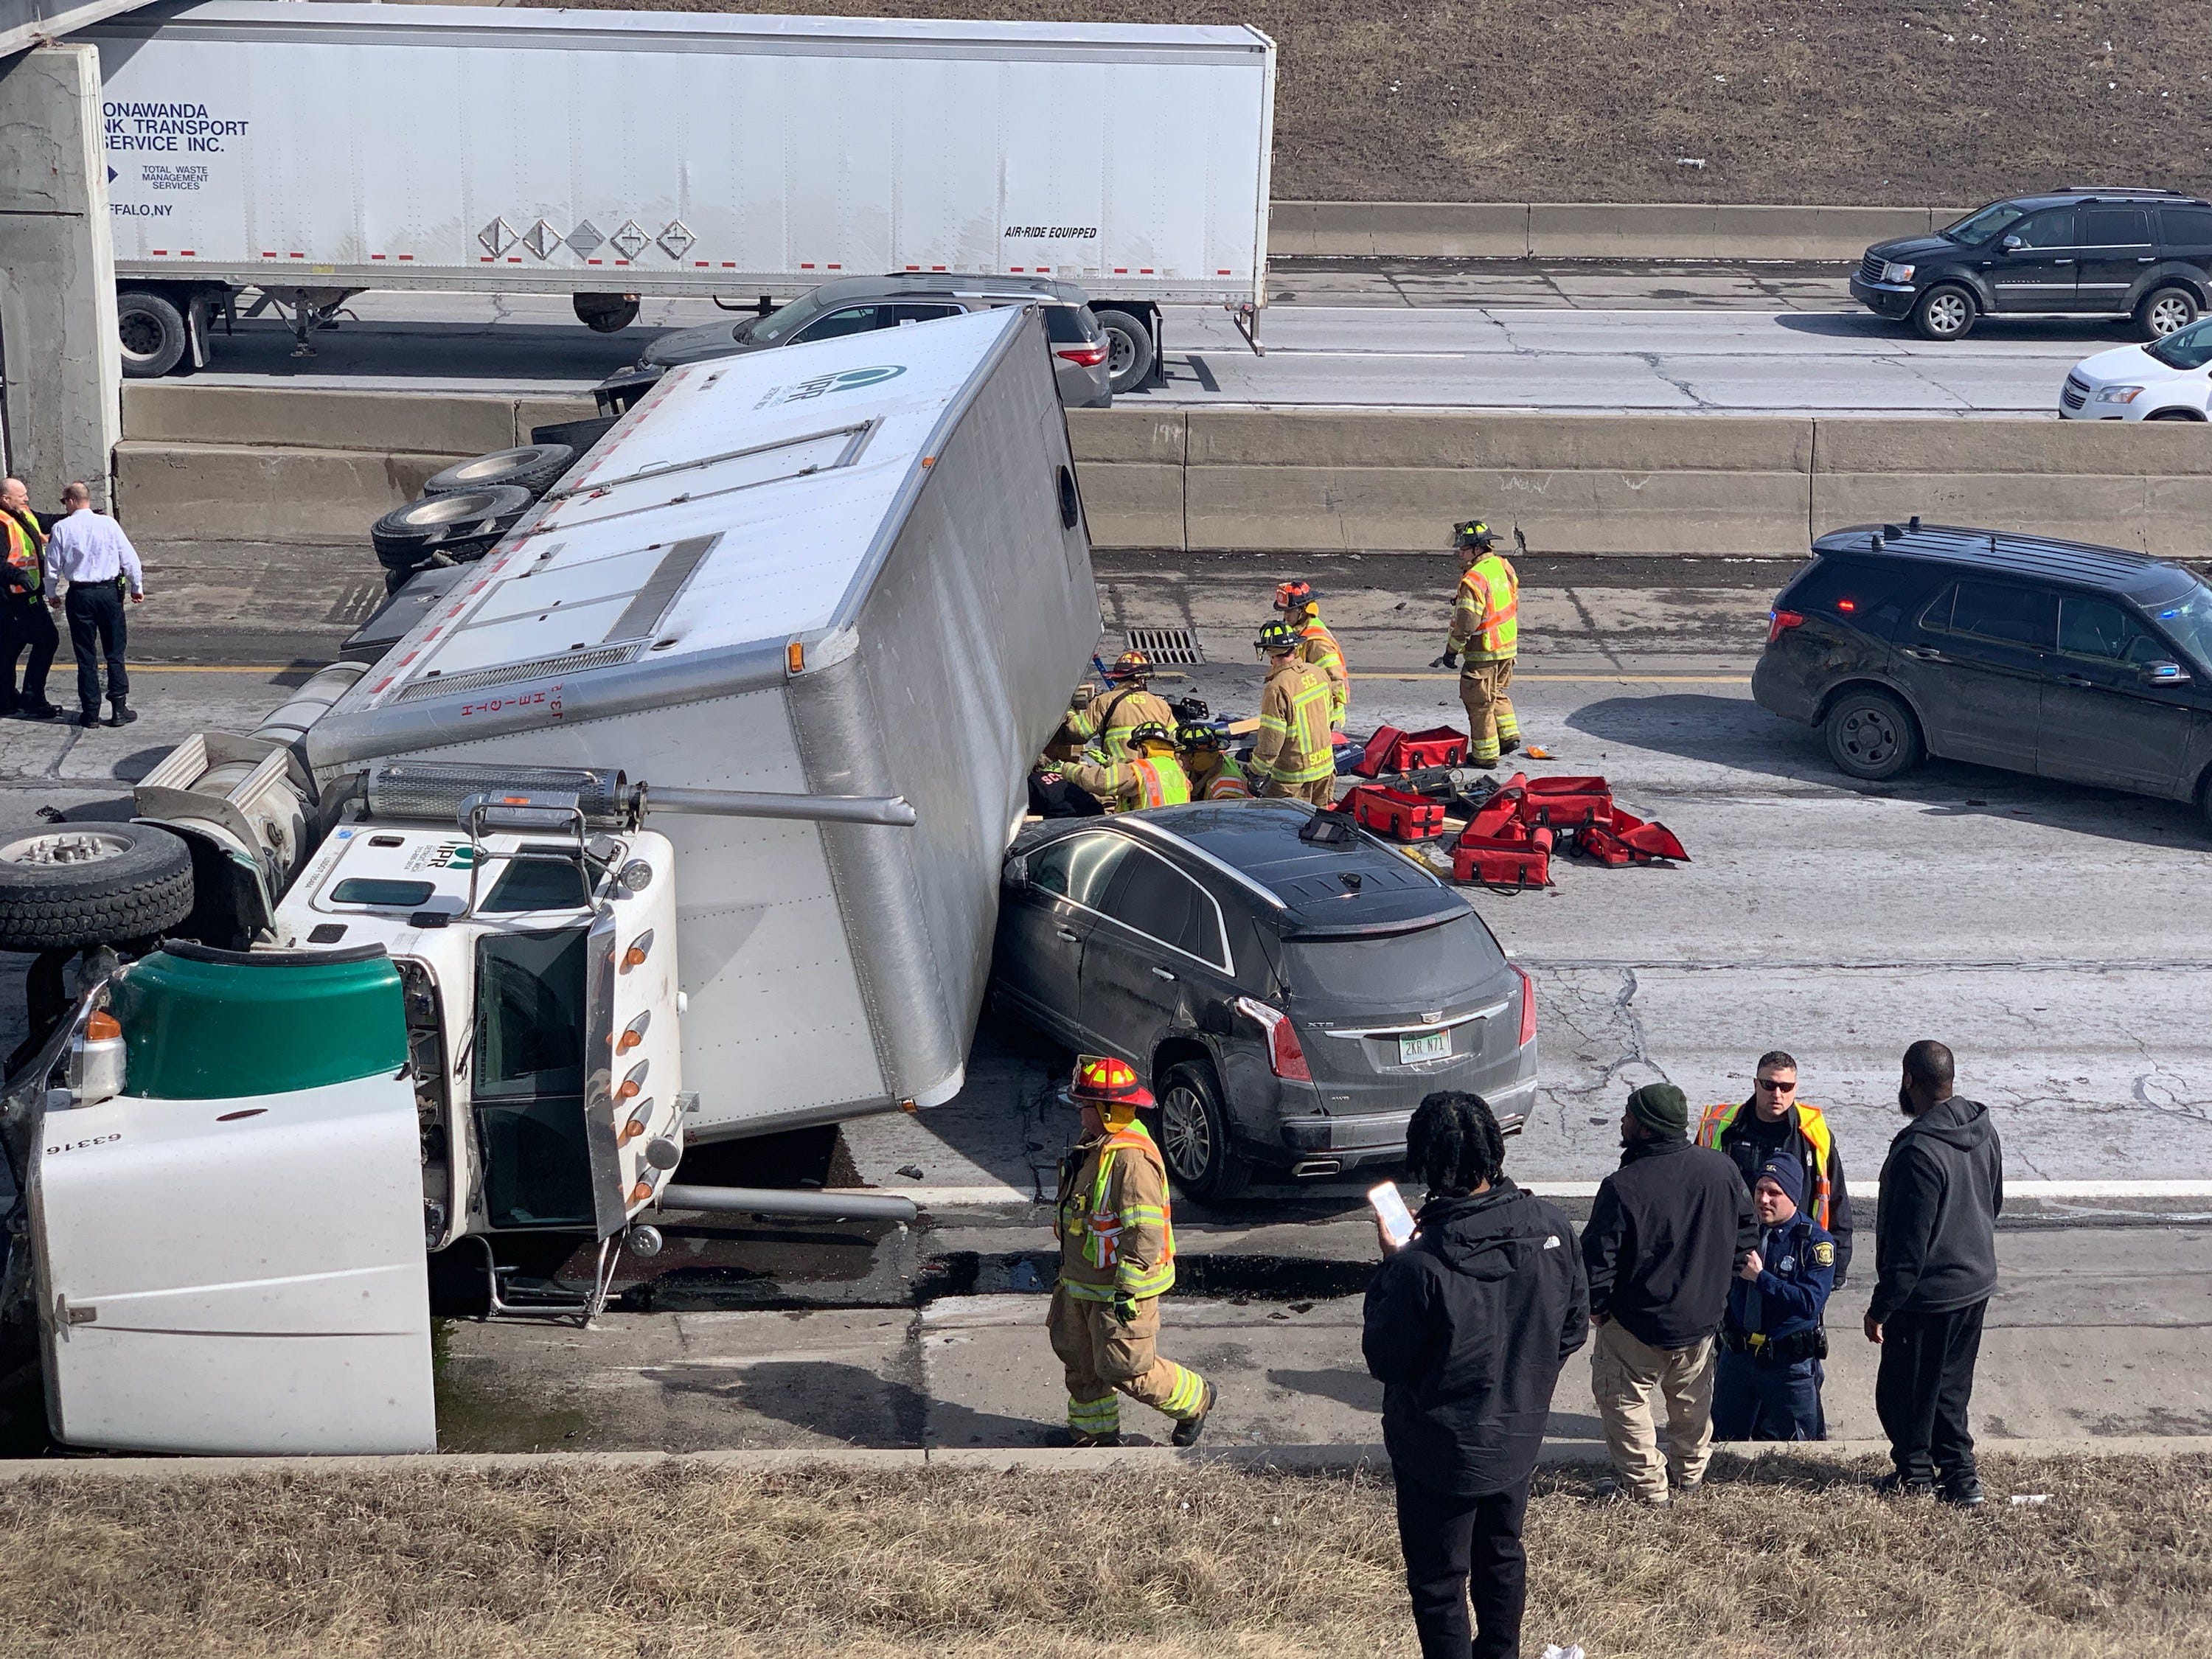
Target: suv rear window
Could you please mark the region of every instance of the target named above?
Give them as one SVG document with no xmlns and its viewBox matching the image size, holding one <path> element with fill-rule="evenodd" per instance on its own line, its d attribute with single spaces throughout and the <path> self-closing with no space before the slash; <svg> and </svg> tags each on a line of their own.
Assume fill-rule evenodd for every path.
<svg viewBox="0 0 2212 1659">
<path fill-rule="evenodd" d="M 1084 343 L 1096 339 L 1101 331 L 1095 317 L 1087 307 L 1074 307 L 1064 305 L 1048 305 L 1042 307 L 1048 339 L 1054 343 Z"/>
<path fill-rule="evenodd" d="M 2165 242 L 2176 248 L 2200 249 L 2212 247 L 2212 207 L 2191 206 L 2160 208 L 2160 217 Z"/>
<path fill-rule="evenodd" d="M 1303 1000 L 1327 1006 L 1328 1012 L 1412 1018 L 1467 1000 L 1494 978 L 1504 959 L 1493 937 L 1478 918 L 1469 913 L 1431 927 L 1379 936 L 1287 940 L 1283 946 L 1283 970 L 1294 1011 Z"/>
<path fill-rule="evenodd" d="M 1778 609 L 1832 613 L 1849 619 L 1854 626 L 1884 636 L 1890 633 L 1912 601 L 1929 590 L 1929 578 L 1902 567 L 1858 562 L 1825 555 L 1786 587 L 1777 602 Z"/>
</svg>

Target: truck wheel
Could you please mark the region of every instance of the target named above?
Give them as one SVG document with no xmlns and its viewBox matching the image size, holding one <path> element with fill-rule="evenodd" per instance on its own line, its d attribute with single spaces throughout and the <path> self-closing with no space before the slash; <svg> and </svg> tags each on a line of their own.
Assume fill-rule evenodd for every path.
<svg viewBox="0 0 2212 1659">
<path fill-rule="evenodd" d="M 1152 335 L 1139 317 L 1117 309 L 1097 309 L 1094 313 L 1107 337 L 1109 348 L 1109 363 L 1111 390 L 1116 395 L 1127 393 L 1143 383 L 1152 374 L 1155 362 L 1155 348 Z"/>
<path fill-rule="evenodd" d="M 1918 763 L 1923 752 L 1922 738 L 1912 714 L 1899 699 L 1885 691 L 1869 689 L 1850 692 L 1838 699 L 1823 723 L 1827 749 L 1832 761 L 1847 775 L 1866 781 L 1884 781 L 1901 775 Z"/>
<path fill-rule="evenodd" d="M 128 290 L 118 294 L 118 318 L 123 373 L 126 378 L 157 378 L 170 373 L 183 359 L 190 343 L 185 318 L 170 301 L 149 291 Z"/>
<path fill-rule="evenodd" d="M 156 936 L 183 921 L 193 908 L 193 888 L 190 853 L 181 838 L 156 827 L 125 822 L 52 825 L 0 838 L 0 949 L 23 951 L 76 949 Z"/>
<path fill-rule="evenodd" d="M 580 294 L 574 295 L 571 305 L 579 320 L 595 331 L 605 333 L 616 332 L 635 322 L 640 313 L 640 301 L 636 295 Z"/>
<path fill-rule="evenodd" d="M 370 529 L 371 542 L 380 561 L 392 568 L 417 563 L 428 554 L 475 544 L 478 551 L 501 535 L 533 504 L 530 491 L 508 485 L 426 495 L 383 515 Z"/>
<path fill-rule="evenodd" d="M 541 495 L 573 465 L 576 453 L 570 446 L 560 443 L 533 444 L 489 453 L 446 468 L 428 479 L 422 487 L 425 496 L 510 485 L 527 491 L 534 497 Z"/>
<path fill-rule="evenodd" d="M 1210 1200 L 1231 1200 L 1243 1192 L 1252 1175 L 1252 1163 L 1234 1152 L 1218 1085 L 1209 1064 L 1185 1061 L 1170 1068 L 1164 1079 L 1157 1108 L 1163 1161 L 1179 1188 L 1195 1198 Z"/>
</svg>

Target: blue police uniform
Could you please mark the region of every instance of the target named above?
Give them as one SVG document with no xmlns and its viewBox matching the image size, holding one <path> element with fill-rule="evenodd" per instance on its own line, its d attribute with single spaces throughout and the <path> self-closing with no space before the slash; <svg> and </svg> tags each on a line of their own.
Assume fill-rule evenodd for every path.
<svg viewBox="0 0 2212 1659">
<path fill-rule="evenodd" d="M 1764 1267 L 1755 1281 L 1732 1280 L 1713 1398 L 1712 1420 L 1714 1437 L 1723 1440 L 1820 1440 L 1826 1437 L 1820 1391 L 1824 1376 L 1820 1359 L 1826 1346 L 1820 1325 L 1836 1272 L 1837 1246 L 1832 1236 L 1801 1212 L 1763 1231 L 1759 1250 Z"/>
</svg>

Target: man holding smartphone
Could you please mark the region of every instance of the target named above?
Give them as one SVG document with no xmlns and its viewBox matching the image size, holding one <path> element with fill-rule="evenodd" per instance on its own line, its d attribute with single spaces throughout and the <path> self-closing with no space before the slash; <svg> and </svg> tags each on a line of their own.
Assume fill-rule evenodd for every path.
<svg viewBox="0 0 2212 1659">
<path fill-rule="evenodd" d="M 1370 1373 L 1385 1384 L 1383 1431 L 1395 1479 L 1400 1534 L 1422 1659 L 1516 1659 L 1525 1599 L 1526 1554 L 1521 1538 L 1530 1480 L 1560 1367 L 1588 1339 L 1588 1299 L 1580 1251 L 1565 1214 L 1503 1176 L 1503 1132 L 1481 1096 L 1443 1091 L 1426 1097 L 1408 1123 L 1407 1164 L 1429 1189 L 1410 1241 L 1395 1244 L 1391 1214 L 1376 1204 L 1385 1260 L 1366 1296 L 1363 1349 Z"/>
</svg>

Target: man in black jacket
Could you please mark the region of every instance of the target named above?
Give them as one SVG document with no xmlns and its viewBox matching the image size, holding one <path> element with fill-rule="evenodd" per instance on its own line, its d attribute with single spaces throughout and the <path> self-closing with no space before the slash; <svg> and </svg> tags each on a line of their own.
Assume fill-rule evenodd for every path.
<svg viewBox="0 0 2212 1659">
<path fill-rule="evenodd" d="M 1520 1538 L 1532 1473 L 1560 1366 L 1587 1339 L 1588 1306 L 1575 1237 L 1563 1212 L 1503 1177 L 1501 1132 L 1486 1103 L 1476 1095 L 1446 1091 L 1427 1096 L 1409 1122 L 1408 1164 L 1430 1188 L 1412 1241 L 1395 1249 L 1384 1237 L 1385 1261 L 1366 1297 L 1363 1348 L 1370 1373 L 1385 1384 L 1383 1431 L 1395 1479 L 1401 1548 L 1423 1659 L 1518 1659 L 1527 1557 Z"/>
<path fill-rule="evenodd" d="M 1632 1092 L 1621 1123 L 1622 1165 L 1600 1186 L 1583 1242 L 1592 1318 L 1597 1328 L 1591 1382 L 1621 1496 L 1656 1505 L 1697 1490 L 1710 1459 L 1717 1334 L 1725 1314 L 1730 1282 L 1759 1242 L 1759 1229 L 1748 1190 L 1730 1158 L 1689 1143 L 1687 1102 L 1680 1088 L 1661 1082 Z M 1662 1460 L 1650 1395 L 1656 1387 L 1666 1401 L 1668 1449 Z"/>
<path fill-rule="evenodd" d="M 1882 1346 L 1875 1394 L 1877 1414 L 1892 1446 L 1894 1471 L 1880 1484 L 1887 1493 L 1937 1493 L 1948 1503 L 1971 1507 L 1984 1502 L 1968 1423 L 1968 1408 L 1987 1302 L 1996 1285 L 1994 1226 L 2003 1201 L 2000 1141 L 1986 1107 L 1954 1094 L 1954 1056 L 1942 1043 L 1922 1040 L 1905 1050 L 1898 1103 L 1911 1121 L 1894 1137 L 1881 1172 L 1876 1224 L 1876 1284 L 1864 1322 L 1867 1339 Z"/>
</svg>

